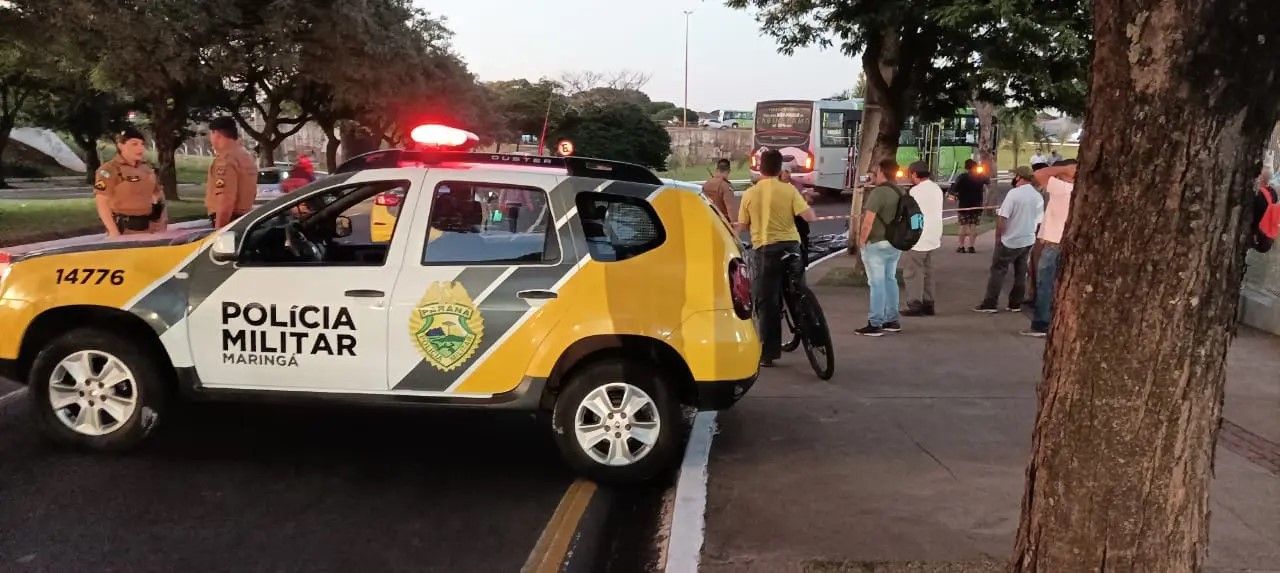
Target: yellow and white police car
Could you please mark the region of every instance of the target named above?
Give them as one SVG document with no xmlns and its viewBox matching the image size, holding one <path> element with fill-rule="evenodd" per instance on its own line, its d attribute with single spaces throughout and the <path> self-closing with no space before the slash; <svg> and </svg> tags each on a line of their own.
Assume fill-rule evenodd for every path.
<svg viewBox="0 0 1280 573">
<path fill-rule="evenodd" d="M 138 236 L 42 251 L 0 253 L 0 375 L 28 384 L 36 420 L 46 433 L 64 442 L 99 450 L 122 450 L 139 444 L 169 413 L 174 399 L 320 399 L 419 405 L 545 411 L 562 454 L 577 471 L 601 481 L 630 481 L 648 478 L 676 460 L 682 404 L 710 410 L 729 407 L 749 389 L 757 376 L 760 347 L 750 317 L 747 277 L 736 237 L 702 195 L 664 186 L 652 172 L 636 165 L 580 158 L 470 153 L 474 135 L 444 127 L 413 131 L 419 147 L 376 151 L 350 160 L 333 175 L 255 209 L 226 228 L 156 236 Z M 378 196 L 393 191 L 401 198 L 386 241 L 372 241 L 365 226 Z"/>
</svg>

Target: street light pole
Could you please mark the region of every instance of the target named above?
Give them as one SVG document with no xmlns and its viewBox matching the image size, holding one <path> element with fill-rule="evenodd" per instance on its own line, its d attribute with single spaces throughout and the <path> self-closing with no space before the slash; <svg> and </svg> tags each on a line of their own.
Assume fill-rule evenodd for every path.
<svg viewBox="0 0 1280 573">
<path fill-rule="evenodd" d="M 687 128 L 688 100 L 688 78 L 689 66 L 688 62 L 689 52 L 689 21 L 690 16 L 693 12 L 689 10 L 682 11 L 686 17 L 685 43 L 684 82 L 684 101 L 682 111 L 682 127 Z"/>
</svg>

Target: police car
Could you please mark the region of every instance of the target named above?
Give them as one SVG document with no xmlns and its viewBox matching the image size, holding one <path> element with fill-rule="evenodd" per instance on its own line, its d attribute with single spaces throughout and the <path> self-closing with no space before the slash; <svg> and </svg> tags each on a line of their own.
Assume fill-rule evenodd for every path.
<svg viewBox="0 0 1280 573">
<path fill-rule="evenodd" d="M 123 450 L 137 445 L 170 414 L 174 399 L 315 399 L 544 412 L 563 456 L 578 472 L 602 481 L 643 481 L 673 462 L 679 449 L 681 408 L 726 409 L 748 391 L 757 376 L 760 346 L 750 319 L 749 290 L 740 248 L 730 228 L 701 195 L 664 186 L 650 170 L 629 164 L 580 158 L 472 153 L 475 135 L 440 125 L 414 129 L 415 147 L 377 151 L 351 159 L 332 175 L 259 207 L 223 229 L 131 237 L 42 251 L 0 253 L 0 374 L 29 385 L 37 425 L 58 440 L 93 450 Z M 360 228 L 380 194 L 391 191 L 402 198 L 386 242 L 373 242 Z M 499 206 L 500 195 L 521 192 L 525 202 L 515 211 Z"/>
</svg>

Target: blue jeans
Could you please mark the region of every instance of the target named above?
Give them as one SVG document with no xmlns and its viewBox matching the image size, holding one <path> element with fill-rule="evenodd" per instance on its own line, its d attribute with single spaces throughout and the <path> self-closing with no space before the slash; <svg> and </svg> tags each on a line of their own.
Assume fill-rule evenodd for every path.
<svg viewBox="0 0 1280 573">
<path fill-rule="evenodd" d="M 1035 310 L 1031 326 L 1032 330 L 1040 332 L 1048 332 L 1051 318 L 1055 283 L 1061 251 L 1060 246 L 1056 244 L 1045 244 L 1039 256 L 1037 267 L 1036 280 Z"/>
<path fill-rule="evenodd" d="M 867 276 L 870 296 L 869 322 L 872 326 L 879 327 L 888 322 L 896 322 L 900 319 L 899 308 L 899 292 L 896 273 L 902 252 L 886 241 L 867 244 L 861 251 L 861 256 Z"/>
</svg>

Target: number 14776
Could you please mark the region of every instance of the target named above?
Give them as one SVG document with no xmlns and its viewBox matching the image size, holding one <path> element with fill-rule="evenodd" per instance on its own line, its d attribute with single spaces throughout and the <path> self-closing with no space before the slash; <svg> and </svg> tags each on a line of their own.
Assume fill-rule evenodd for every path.
<svg viewBox="0 0 1280 573">
<path fill-rule="evenodd" d="M 104 282 L 114 286 L 122 285 L 124 281 L 124 271 L 120 269 L 105 269 L 85 268 L 83 269 L 56 269 L 56 284 L 102 285 Z"/>
</svg>

